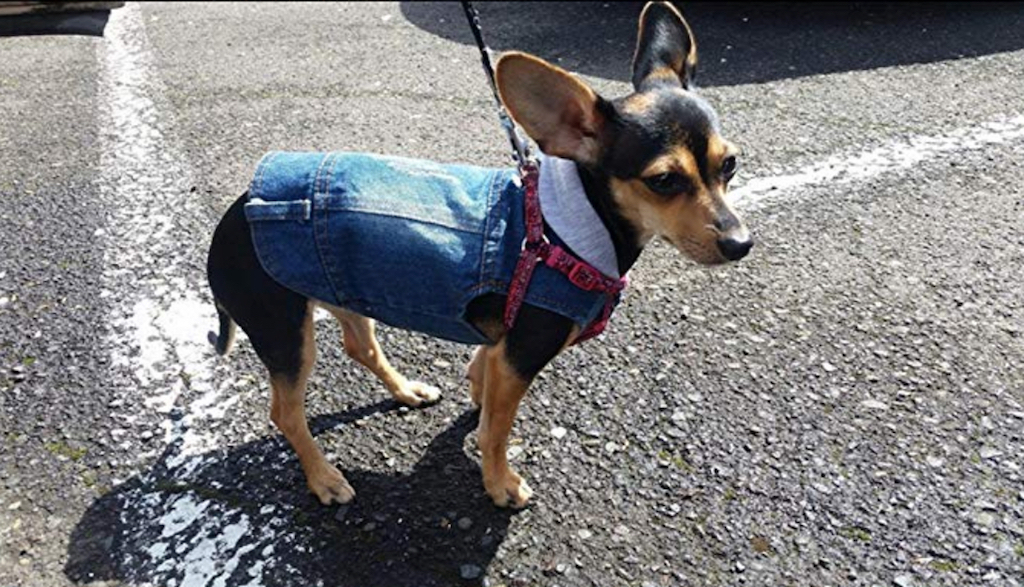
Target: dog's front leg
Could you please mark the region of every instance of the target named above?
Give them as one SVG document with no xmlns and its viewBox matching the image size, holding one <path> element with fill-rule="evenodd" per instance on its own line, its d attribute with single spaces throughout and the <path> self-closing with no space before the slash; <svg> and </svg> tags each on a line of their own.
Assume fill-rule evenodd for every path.
<svg viewBox="0 0 1024 587">
<path fill-rule="evenodd" d="M 487 353 L 488 347 L 481 345 L 475 349 L 471 362 L 467 365 L 466 372 L 466 378 L 469 383 L 469 392 L 471 400 L 475 407 L 480 408 L 482 404 L 485 368 L 487 357 Z"/>
<path fill-rule="evenodd" d="M 484 363 L 483 368 L 483 386 L 482 409 L 478 434 L 479 445 L 482 455 L 482 469 L 485 488 L 498 507 L 523 507 L 531 496 L 532 491 L 525 481 L 508 466 L 507 449 L 508 439 L 519 404 L 525 394 L 530 382 L 517 374 L 508 361 L 505 341 L 482 350 Z"/>
<path fill-rule="evenodd" d="M 468 368 L 472 394 L 474 378 L 482 382 L 480 426 L 478 432 L 478 441 L 482 456 L 483 485 L 497 506 L 523 507 L 531 496 L 532 490 L 519 475 L 509 467 L 506 453 L 509 436 L 518 407 L 533 379 L 577 335 L 577 329 L 571 320 L 550 311 L 524 304 L 514 325 L 497 344 L 480 348 Z"/>
</svg>

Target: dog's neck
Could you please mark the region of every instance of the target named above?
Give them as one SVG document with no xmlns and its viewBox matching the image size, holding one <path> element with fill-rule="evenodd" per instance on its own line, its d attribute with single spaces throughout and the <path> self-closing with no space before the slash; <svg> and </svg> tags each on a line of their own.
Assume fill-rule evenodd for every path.
<svg viewBox="0 0 1024 587">
<path fill-rule="evenodd" d="M 610 177 L 602 172 L 590 169 L 577 163 L 576 167 L 586 195 L 591 205 L 610 235 L 614 247 L 620 275 L 625 275 L 637 260 L 643 249 L 644 244 L 637 229 L 623 216 L 610 191 Z"/>
</svg>

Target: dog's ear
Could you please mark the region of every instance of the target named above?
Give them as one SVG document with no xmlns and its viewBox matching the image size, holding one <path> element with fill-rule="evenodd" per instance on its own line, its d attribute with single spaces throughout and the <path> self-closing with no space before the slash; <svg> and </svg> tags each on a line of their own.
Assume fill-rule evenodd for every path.
<svg viewBox="0 0 1024 587">
<path fill-rule="evenodd" d="M 670 2 L 649 2 L 640 15 L 638 40 L 633 62 L 633 71 L 632 82 L 638 92 L 654 87 L 667 84 L 689 88 L 693 82 L 697 61 L 696 43 L 689 26 L 679 11 Z"/>
<path fill-rule="evenodd" d="M 593 90 L 569 73 L 536 57 L 522 53 L 512 52 L 502 56 L 496 64 L 496 82 L 501 99 L 511 115 L 546 154 L 589 164 L 596 162 L 600 154 L 600 138 L 605 122 L 600 106 L 603 101 Z"/>
</svg>

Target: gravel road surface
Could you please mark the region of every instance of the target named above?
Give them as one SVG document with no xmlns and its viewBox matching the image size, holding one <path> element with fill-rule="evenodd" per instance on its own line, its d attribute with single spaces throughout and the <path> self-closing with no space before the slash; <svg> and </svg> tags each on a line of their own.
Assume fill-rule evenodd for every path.
<svg viewBox="0 0 1024 587">
<path fill-rule="evenodd" d="M 359 494 L 349 506 L 322 507 L 307 491 L 296 457 L 268 420 L 268 384 L 246 340 L 226 360 L 215 357 L 206 337 L 216 323 L 204 276 L 205 252 L 218 217 L 243 190 L 259 157 L 269 149 L 360 150 L 490 166 L 508 159 L 476 52 L 457 3 L 130 4 L 113 12 L 104 37 L 0 38 L 0 587 L 150 585 L 162 587 L 732 585 L 909 587 L 1024 586 L 1024 7 L 1019 4 L 838 5 L 682 4 L 700 43 L 702 92 L 718 110 L 727 136 L 745 149 L 734 197 L 759 243 L 748 258 L 730 267 L 698 268 L 662 243 L 651 246 L 632 273 L 633 283 L 605 336 L 560 355 L 532 388 L 513 430 L 512 461 L 537 492 L 530 508 L 516 512 L 495 509 L 481 487 L 474 414 L 461 376 L 472 349 L 382 327 L 380 341 L 397 368 L 441 386 L 445 399 L 424 411 L 398 407 L 373 377 L 345 357 L 334 321 L 318 321 L 319 358 L 308 404 L 316 437 Z M 639 3 L 492 4 L 479 7 L 493 46 L 530 51 L 576 72 L 607 97 L 626 94 Z"/>
</svg>

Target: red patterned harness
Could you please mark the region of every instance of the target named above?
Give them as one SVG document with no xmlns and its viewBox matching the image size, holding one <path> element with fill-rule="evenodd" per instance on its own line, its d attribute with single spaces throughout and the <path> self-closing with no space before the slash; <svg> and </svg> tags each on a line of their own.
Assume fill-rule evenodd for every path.
<svg viewBox="0 0 1024 587">
<path fill-rule="evenodd" d="M 577 344 L 602 333 L 608 323 L 618 295 L 628 284 L 628 276 L 617 279 L 606 276 L 593 266 L 569 253 L 559 246 L 551 244 L 544 235 L 543 220 L 538 193 L 539 170 L 535 163 L 530 162 L 523 166 L 523 173 L 526 237 L 508 292 L 504 313 L 504 327 L 511 330 L 524 299 L 536 264 L 541 262 L 565 275 L 573 285 L 585 291 L 605 293 L 606 301 L 600 316 L 580 333 L 572 344 Z"/>
</svg>

